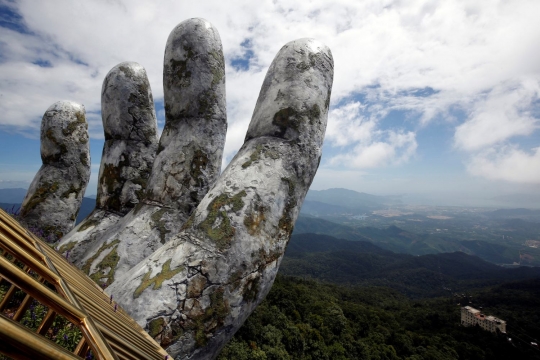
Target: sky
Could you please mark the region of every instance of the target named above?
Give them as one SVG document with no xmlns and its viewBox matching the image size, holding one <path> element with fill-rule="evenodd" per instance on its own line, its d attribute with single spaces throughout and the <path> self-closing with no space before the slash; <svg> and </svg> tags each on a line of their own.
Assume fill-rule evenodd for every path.
<svg viewBox="0 0 540 360">
<path fill-rule="evenodd" d="M 225 54 L 228 126 L 223 165 L 228 163 L 242 144 L 264 76 L 274 56 L 285 43 L 298 38 L 315 38 L 330 47 L 334 57 L 335 73 L 322 161 L 311 188 L 317 190 L 340 187 L 378 195 L 402 195 L 407 198 L 444 205 L 476 205 L 498 197 L 540 200 L 540 20 L 540 0 L 485 0 L 476 2 L 456 0 L 410 0 L 218 1 L 188 1 L 98 0 L 78 1 L 0 0 L 0 188 L 27 187 L 41 165 L 39 150 L 39 134 L 41 118 L 48 107 L 58 100 L 71 100 L 84 104 L 89 124 L 92 172 L 86 195 L 95 194 L 103 141 L 100 107 L 100 93 L 103 79 L 111 68 L 123 61 L 136 61 L 147 70 L 155 102 L 159 129 L 164 125 L 162 74 L 165 43 L 170 32 L 179 22 L 194 17 L 205 18 L 219 30 Z"/>
</svg>

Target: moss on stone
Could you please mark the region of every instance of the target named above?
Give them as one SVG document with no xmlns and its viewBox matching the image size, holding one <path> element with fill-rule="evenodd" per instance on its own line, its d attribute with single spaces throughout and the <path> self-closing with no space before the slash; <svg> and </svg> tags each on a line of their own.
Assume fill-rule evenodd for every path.
<svg viewBox="0 0 540 360">
<path fill-rule="evenodd" d="M 157 211 L 151 215 L 151 218 L 155 225 L 158 230 L 160 238 L 160 242 L 165 245 L 165 240 L 166 234 L 170 233 L 171 231 L 165 227 L 166 222 L 162 220 L 163 215 L 169 210 L 165 208 L 162 208 Z"/>
<path fill-rule="evenodd" d="M 161 288 L 163 282 L 170 279 L 177 274 L 181 272 L 185 268 L 181 266 L 175 269 L 171 270 L 170 265 L 172 259 L 169 259 L 163 264 L 161 272 L 155 276 L 150 278 L 152 271 L 150 270 L 145 274 L 140 284 L 135 291 L 133 295 L 134 298 L 138 298 L 146 288 L 147 288 L 154 283 L 153 289 L 156 290 Z"/>
<path fill-rule="evenodd" d="M 74 248 L 75 245 L 77 245 L 77 242 L 73 241 L 66 244 L 62 245 L 58 251 L 60 254 L 64 254 L 65 252 L 70 251 Z"/>
<path fill-rule="evenodd" d="M 81 111 L 76 111 L 75 114 L 76 120 L 74 121 L 69 122 L 66 128 L 62 130 L 62 132 L 64 136 L 68 136 L 72 134 L 76 130 L 79 125 L 83 125 L 86 129 L 88 125 L 87 125 L 84 113 Z"/>
<path fill-rule="evenodd" d="M 46 182 L 36 189 L 36 190 L 32 195 L 26 205 L 21 212 L 21 216 L 26 216 L 31 210 L 35 209 L 38 205 L 46 200 L 49 196 L 49 195 L 53 194 L 58 190 L 59 186 L 59 182 L 48 183 L 50 182 Z"/>
<path fill-rule="evenodd" d="M 210 294 L 210 306 L 206 308 L 203 314 L 193 319 L 195 324 L 194 328 L 195 332 L 194 336 L 197 347 L 201 347 L 206 345 L 208 341 L 207 335 L 213 333 L 215 330 L 223 325 L 226 318 L 230 312 L 230 308 L 228 303 L 224 298 L 224 289 L 220 287 Z"/>
<path fill-rule="evenodd" d="M 120 241 L 117 239 L 108 244 L 107 243 L 103 243 L 101 247 L 99 249 L 92 257 L 87 260 L 81 269 L 84 272 L 88 275 L 90 275 L 90 271 L 92 264 L 103 252 L 104 251 L 108 249 L 118 245 Z M 114 272 L 115 269 L 111 268 L 111 272 Z M 99 272 L 100 268 L 98 263 L 98 271 L 96 272 Z M 119 258 L 116 260 L 116 264 L 118 262 Z M 110 262 L 111 259 L 107 260 Z M 116 249 L 117 248 L 113 249 L 115 251 Z M 91 277 L 96 281 L 92 276 Z M 107 258 L 107 256 L 103 259 Z M 111 260 L 114 260 L 114 256 L 113 259 Z"/>
<path fill-rule="evenodd" d="M 77 194 L 80 190 L 81 189 L 76 187 L 72 184 L 71 184 L 69 189 L 65 191 L 61 194 L 61 198 L 69 198 L 70 194 L 74 193 Z"/>
<path fill-rule="evenodd" d="M 268 158 L 274 159 L 275 160 L 279 158 L 279 154 L 277 151 L 270 149 L 266 148 L 259 144 L 251 155 L 249 160 L 242 164 L 242 168 L 246 168 L 252 165 L 252 163 L 257 161 L 261 159 L 263 155 Z"/>
<path fill-rule="evenodd" d="M 77 231 L 80 232 L 81 232 L 91 227 L 97 226 L 100 222 L 97 220 L 92 219 L 88 219 L 84 221 L 83 222 L 80 226 Z"/>
<path fill-rule="evenodd" d="M 214 86 L 219 83 L 223 79 L 225 75 L 224 68 L 224 58 L 221 49 L 217 51 L 212 51 L 210 52 L 210 56 L 215 59 L 215 63 L 211 64 L 211 69 L 213 76 L 212 84 L 210 85 Z"/>
<path fill-rule="evenodd" d="M 165 324 L 165 320 L 162 318 L 158 318 L 149 322 L 148 327 L 149 329 L 148 334 L 153 338 L 154 338 L 159 334 L 161 333 Z"/>
<path fill-rule="evenodd" d="M 96 265 L 97 271 L 89 277 L 97 283 L 109 285 L 114 281 L 114 276 L 117 265 L 120 259 L 117 252 L 117 245 L 105 256 L 101 262 Z M 108 269 L 110 269 L 106 275 L 104 271 Z M 101 280 L 106 277 L 105 281 Z"/>
<path fill-rule="evenodd" d="M 230 198 L 227 194 L 222 194 L 214 198 L 207 208 L 209 212 L 207 218 L 199 224 L 199 228 L 205 232 L 216 244 L 221 251 L 228 247 L 235 233 L 235 228 L 231 226 L 230 220 L 228 216 L 228 211 L 236 212 L 242 209 L 244 205 L 242 198 L 248 194 L 243 190 Z M 214 226 L 216 220 L 220 221 L 218 225 Z M 230 208 L 225 211 L 224 207 Z"/>
</svg>

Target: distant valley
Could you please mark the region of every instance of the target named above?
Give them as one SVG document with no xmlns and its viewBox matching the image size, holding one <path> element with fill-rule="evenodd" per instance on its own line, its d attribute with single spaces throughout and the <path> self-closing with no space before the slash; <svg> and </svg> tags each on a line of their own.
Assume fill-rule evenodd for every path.
<svg viewBox="0 0 540 360">
<path fill-rule="evenodd" d="M 335 238 L 356 241 L 368 241 L 384 249 L 403 254 L 419 255 L 449 253 L 458 251 L 477 256 L 485 261 L 510 267 L 519 265 L 540 266 L 540 210 L 520 209 L 503 209 L 493 210 L 482 208 L 418 206 L 405 204 L 399 196 L 379 196 L 338 188 L 325 190 L 309 190 L 294 229 L 294 234 L 312 233 L 329 235 Z M 7 210 L 19 208 L 26 193 L 26 189 L 16 188 L 14 189 L 0 189 L 0 207 Z M 84 197 L 77 219 L 77 223 L 86 217 L 95 207 L 95 197 Z"/>
</svg>

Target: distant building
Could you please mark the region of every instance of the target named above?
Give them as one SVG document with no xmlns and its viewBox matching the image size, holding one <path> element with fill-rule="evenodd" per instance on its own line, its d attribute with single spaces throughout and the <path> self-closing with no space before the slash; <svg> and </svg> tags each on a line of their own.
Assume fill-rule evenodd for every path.
<svg viewBox="0 0 540 360">
<path fill-rule="evenodd" d="M 478 325 L 485 330 L 492 332 L 496 332 L 497 329 L 503 333 L 506 333 L 506 322 L 491 315 L 487 316 L 481 313 L 481 311 L 476 309 L 469 306 L 461 307 L 461 324 L 464 326 L 471 326 Z"/>
</svg>

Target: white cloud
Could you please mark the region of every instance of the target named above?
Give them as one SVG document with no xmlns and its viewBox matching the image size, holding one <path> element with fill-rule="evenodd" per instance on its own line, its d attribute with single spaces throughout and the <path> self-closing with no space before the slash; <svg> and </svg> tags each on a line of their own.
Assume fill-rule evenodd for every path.
<svg viewBox="0 0 540 360">
<path fill-rule="evenodd" d="M 538 99 L 538 82 L 520 84 L 516 86 L 498 86 L 489 93 L 485 99 L 476 103 L 468 120 L 456 128 L 455 137 L 455 144 L 458 148 L 469 151 L 475 151 L 502 142 L 519 135 L 529 135 L 540 127 L 540 121 L 530 115 L 531 101 Z"/>
<path fill-rule="evenodd" d="M 164 46 L 169 33 L 179 22 L 191 17 L 204 17 L 219 29 L 225 51 L 229 130 L 225 150 L 225 164 L 241 145 L 267 68 L 278 50 L 288 41 L 303 37 L 317 38 L 332 49 L 335 65 L 332 105 L 341 104 L 330 115 L 327 137 L 334 148 L 343 152 L 332 159 L 332 163 L 360 168 L 402 163 L 413 155 L 418 144 L 414 132 L 398 129 L 380 129 L 380 118 L 391 109 L 408 110 L 418 115 L 416 121 L 425 126 L 437 116 L 453 119 L 447 110 L 456 106 L 470 113 L 469 120 L 456 128 L 455 143 L 457 148 L 473 152 L 532 133 L 538 125 L 536 118 L 527 112 L 527 101 L 533 99 L 540 76 L 540 52 L 536 51 L 540 32 L 540 1 L 528 0 L 471 2 L 467 0 L 376 0 L 356 1 L 350 0 L 295 2 L 281 0 L 225 2 L 221 1 L 187 2 L 168 0 L 150 2 L 141 0 L 115 1 L 21 0 L 15 3 L 3 3 L 17 8 L 31 34 L 22 34 L 0 27 L 0 128 L 37 133 L 43 112 L 55 101 L 68 99 L 84 103 L 91 120 L 91 137 L 102 138 L 99 115 L 101 82 L 110 68 L 123 61 L 137 61 L 146 68 L 155 99 L 162 100 L 162 66 Z M 248 38 L 254 55 L 246 72 L 230 67 L 230 62 L 246 52 L 240 44 Z M 346 100 L 359 93 L 369 94 L 370 114 L 365 117 L 358 113 L 363 105 Z M 430 96 L 417 96 L 416 89 L 434 89 Z M 48 61 L 53 67 L 46 68 L 31 64 L 37 60 Z M 518 89 L 500 84 L 519 84 Z"/>
<path fill-rule="evenodd" d="M 388 165 L 406 162 L 415 152 L 417 145 L 414 132 L 406 132 L 402 130 L 381 130 L 378 122 L 386 115 L 387 111 L 376 106 L 372 110 L 359 102 L 351 102 L 330 111 L 326 136 L 326 140 L 333 147 L 342 148 L 349 147 L 344 151 L 340 151 L 341 153 L 330 158 L 330 165 L 356 169 L 383 167 Z"/>
<path fill-rule="evenodd" d="M 500 149 L 492 149 L 473 155 L 468 164 L 468 169 L 472 174 L 494 180 L 501 180 L 518 183 L 529 184 L 540 184 L 540 147 L 535 148 L 528 152 L 519 149 L 514 147 L 504 147 Z"/>
</svg>

